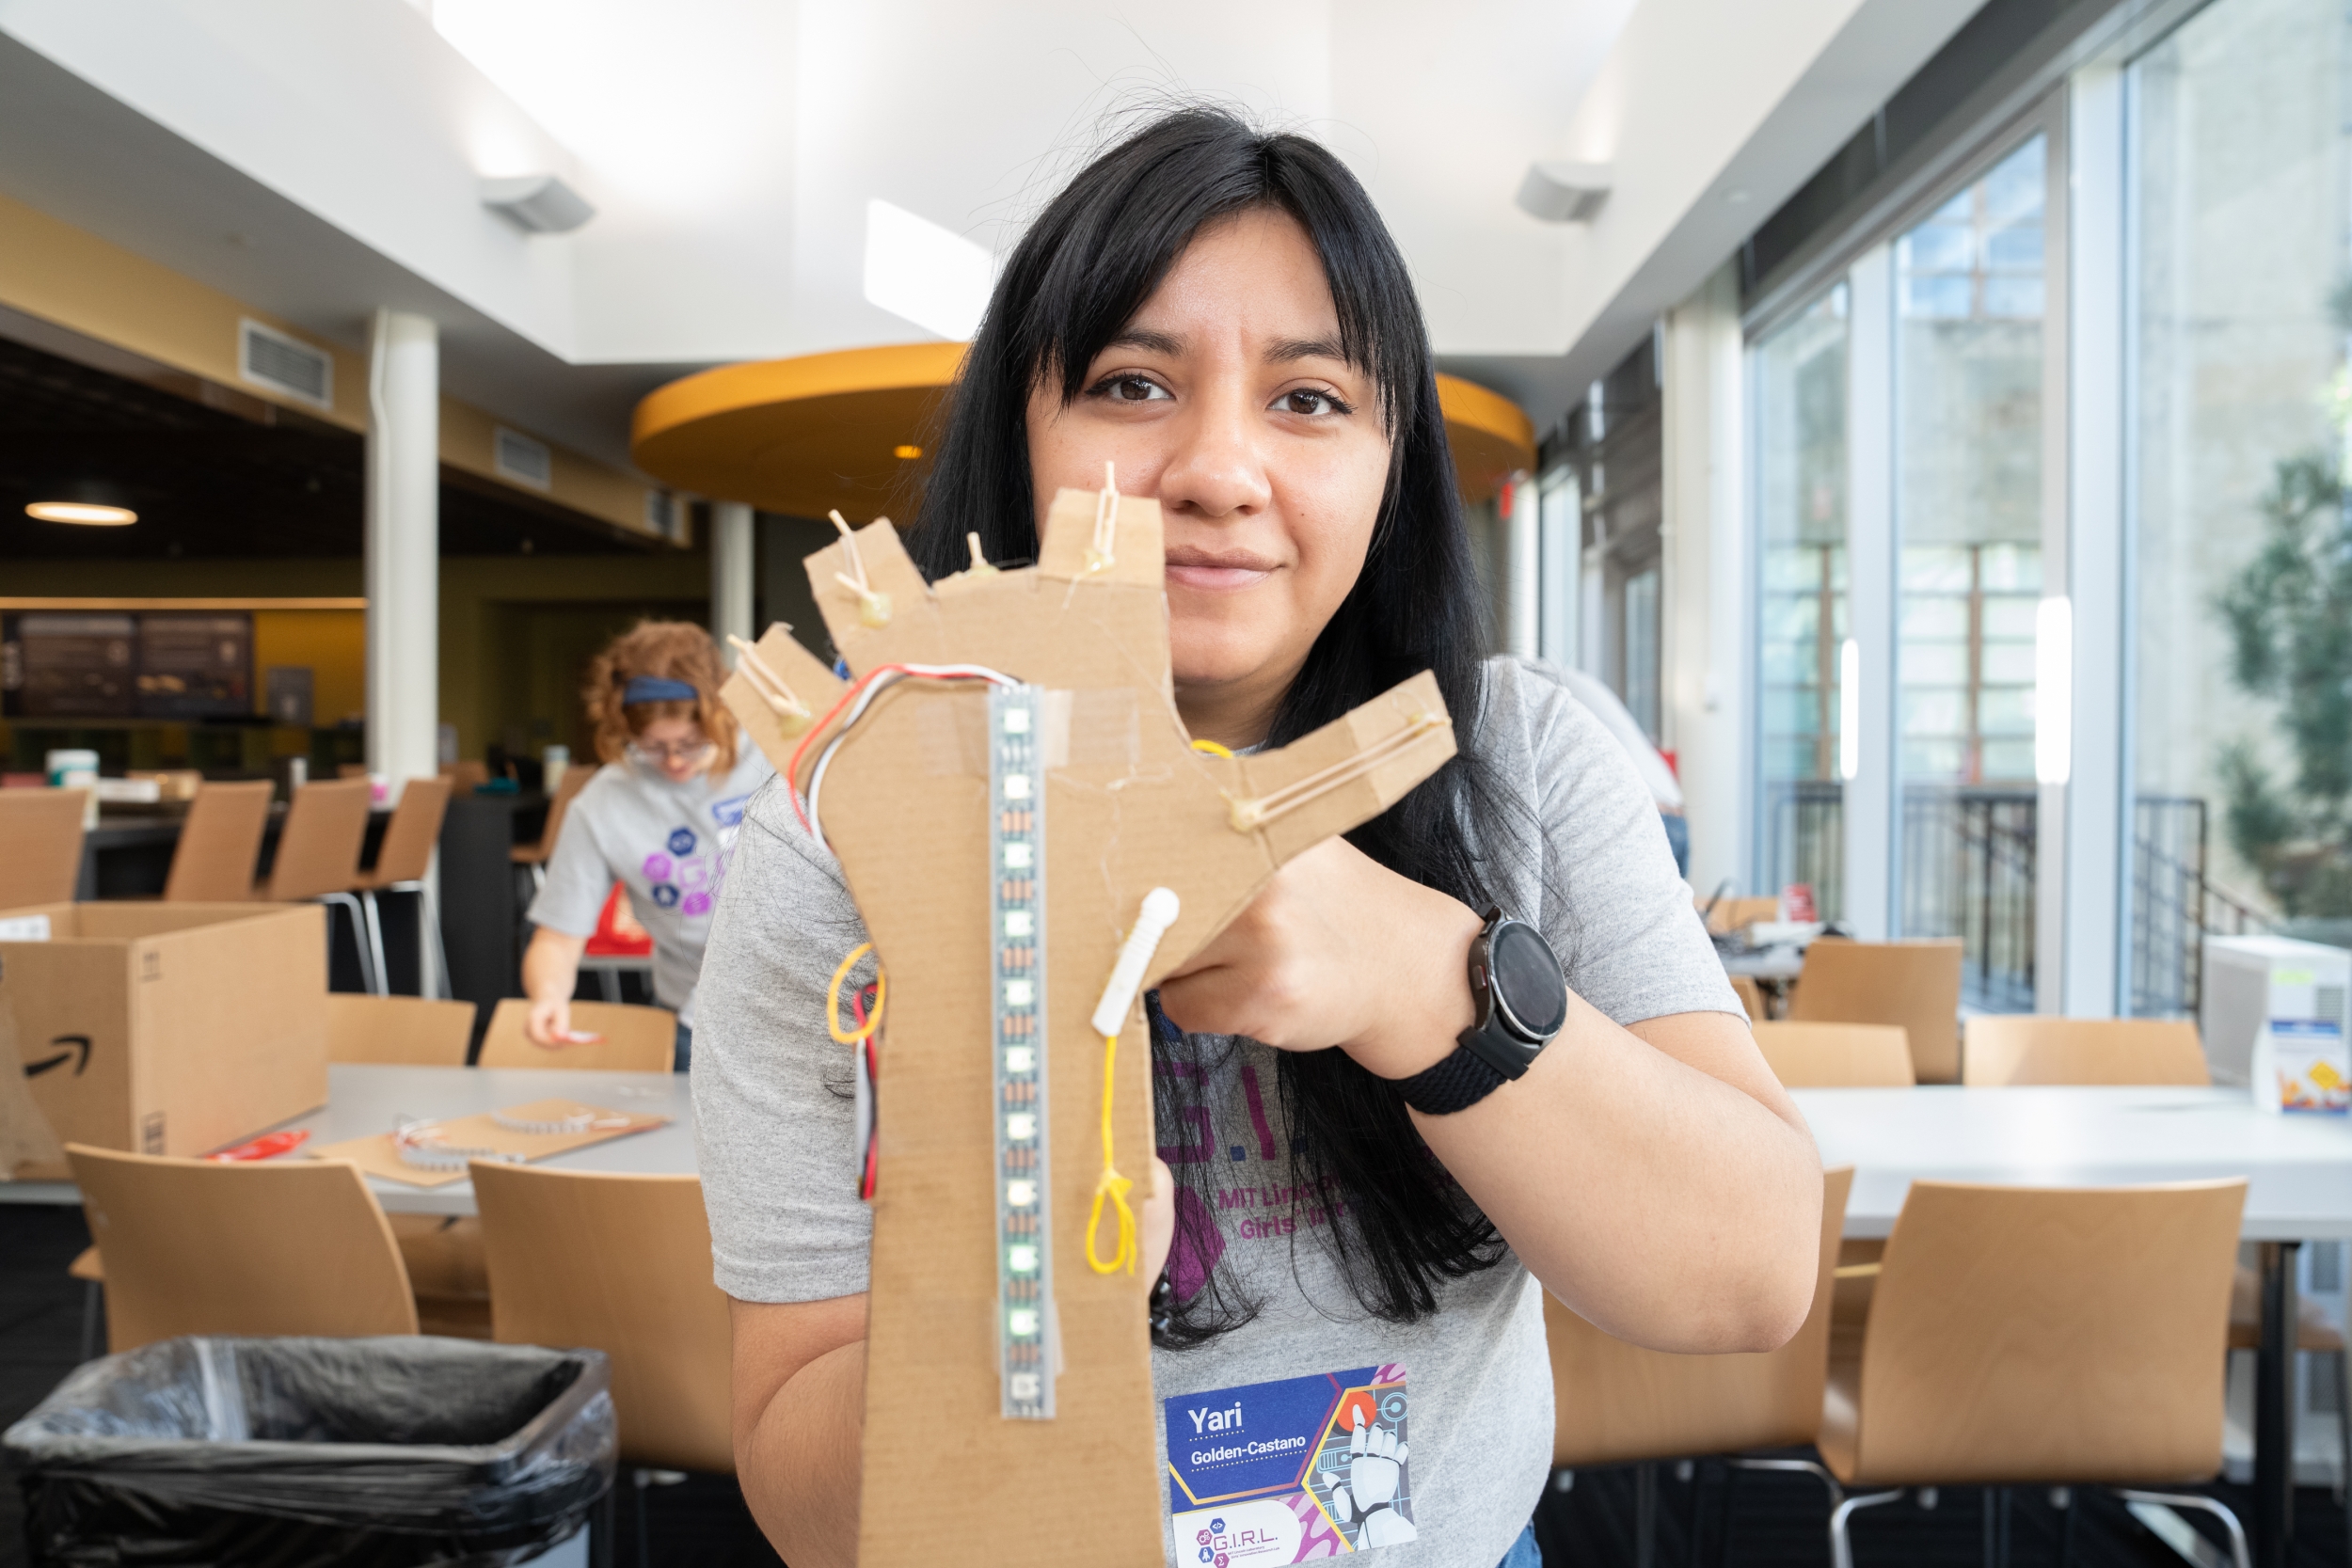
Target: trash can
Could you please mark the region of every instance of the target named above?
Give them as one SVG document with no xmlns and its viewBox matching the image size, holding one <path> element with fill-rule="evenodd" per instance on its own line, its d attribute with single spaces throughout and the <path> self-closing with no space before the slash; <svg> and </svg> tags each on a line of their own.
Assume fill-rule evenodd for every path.
<svg viewBox="0 0 2352 1568">
<path fill-rule="evenodd" d="M 610 1488 L 615 1465 L 615 1421 L 605 1354 L 435 1338 L 256 1338 L 193 1337 L 162 1341 L 84 1365 L 0 1438 L 24 1491 L 27 1544 L 33 1563 L 83 1565 L 266 1562 L 277 1568 L 402 1568 L 424 1563 L 504 1568 L 573 1535 Z"/>
</svg>

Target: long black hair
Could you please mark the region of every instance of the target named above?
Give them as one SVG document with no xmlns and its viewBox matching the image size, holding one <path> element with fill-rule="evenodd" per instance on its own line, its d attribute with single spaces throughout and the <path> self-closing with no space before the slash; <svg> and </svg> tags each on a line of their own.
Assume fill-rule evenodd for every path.
<svg viewBox="0 0 2352 1568">
<path fill-rule="evenodd" d="M 1224 110 L 1194 107 L 1162 116 L 1092 161 L 1042 210 L 1005 266 L 953 392 L 910 551 L 929 577 L 965 566 L 970 531 L 993 561 L 1034 560 L 1038 549 L 1025 417 L 1034 391 L 1050 387 L 1067 405 L 1082 392 L 1089 364 L 1145 303 L 1204 225 L 1250 210 L 1276 210 L 1293 218 L 1316 245 L 1338 312 L 1343 355 L 1374 380 L 1391 453 L 1386 491 L 1361 574 L 1315 642 L 1271 724 L 1270 745 L 1295 739 L 1422 670 L 1435 672 L 1466 752 L 1349 839 L 1394 872 L 1484 908 L 1480 849 L 1513 837 L 1498 831 L 1505 809 L 1468 745 L 1479 706 L 1484 621 L 1422 317 L 1403 259 L 1363 187 L 1329 150 L 1297 135 L 1262 133 Z M 1312 1220 L 1294 1232 L 1325 1234 L 1361 1307 L 1386 1320 L 1408 1322 L 1435 1311 L 1441 1281 L 1494 1265 L 1504 1253 L 1499 1235 L 1422 1142 L 1395 1088 L 1335 1050 L 1279 1053 L 1279 1094 L 1290 1126 L 1294 1203 Z M 1188 1142 L 1200 1117 L 1184 1088 L 1206 1081 L 1201 1043 L 1155 1028 L 1156 1127 L 1162 1146 Z M 1255 1307 L 1215 1272 L 1179 1307 L 1162 1343 L 1195 1343 L 1248 1320 Z M 1180 1225 L 1208 1225 L 1218 1195 L 1197 1190 L 1179 1205 Z"/>
</svg>

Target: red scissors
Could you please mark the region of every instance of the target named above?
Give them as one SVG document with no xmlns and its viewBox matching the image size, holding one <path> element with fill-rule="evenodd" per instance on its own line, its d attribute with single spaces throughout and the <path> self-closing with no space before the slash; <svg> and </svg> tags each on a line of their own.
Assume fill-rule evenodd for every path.
<svg viewBox="0 0 2352 1568">
<path fill-rule="evenodd" d="M 289 1152 L 305 1143 L 310 1135 L 308 1130 L 297 1129 L 263 1134 L 239 1146 L 214 1153 L 204 1158 L 216 1163 L 244 1163 L 272 1159 Z"/>
</svg>

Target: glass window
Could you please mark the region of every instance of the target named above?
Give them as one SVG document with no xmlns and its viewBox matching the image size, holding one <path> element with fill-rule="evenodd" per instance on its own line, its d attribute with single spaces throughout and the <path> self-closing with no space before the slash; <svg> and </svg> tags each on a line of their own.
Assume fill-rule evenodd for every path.
<svg viewBox="0 0 2352 1568">
<path fill-rule="evenodd" d="M 1822 919 L 1843 915 L 1842 783 L 1839 770 L 1840 661 L 1847 626 L 1847 390 L 1848 293 L 1842 283 L 1756 344 L 1754 365 L 1757 427 L 1758 607 L 1759 893 L 1775 893 L 1792 884 L 1808 885 Z"/>
<path fill-rule="evenodd" d="M 1899 931 L 1906 937 L 1961 937 L 1966 944 L 1965 1001 L 1983 1011 L 2031 1008 L 2036 826 L 2032 706 L 2035 610 L 2042 587 L 2044 227 L 2048 139 L 2037 134 L 1896 240 L 1896 520 L 1898 534 L 1898 767 L 1901 803 Z"/>
<path fill-rule="evenodd" d="M 2219 0 L 2136 62 L 2129 76 L 2132 253 L 2130 522 L 2135 561 L 2131 1006 L 2143 1013 L 2196 1012 L 2201 934 L 2240 930 L 2257 917 L 2326 938 L 2352 929 L 2352 710 L 2344 701 L 2344 627 L 2352 619 L 2344 465 L 2352 447 L 2352 385 L 2344 365 L 2352 310 L 2352 23 L 2340 0 Z"/>
</svg>

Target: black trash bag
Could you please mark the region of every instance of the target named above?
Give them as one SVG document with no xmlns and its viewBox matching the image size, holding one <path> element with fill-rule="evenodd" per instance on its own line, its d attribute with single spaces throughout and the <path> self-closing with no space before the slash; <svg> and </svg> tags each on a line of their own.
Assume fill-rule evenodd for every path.
<svg viewBox="0 0 2352 1568">
<path fill-rule="evenodd" d="M 604 1354 L 421 1337 L 342 1339 L 188 1337 L 151 1344 L 81 1367 L 0 1438 L 24 1492 L 28 1553 L 36 1565 L 267 1564 L 269 1568 L 417 1568 L 428 1564 L 507 1568 L 574 1534 L 611 1485 L 615 1466 L 615 1419 Z"/>
</svg>

